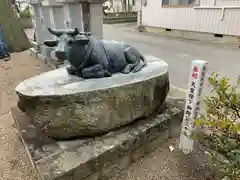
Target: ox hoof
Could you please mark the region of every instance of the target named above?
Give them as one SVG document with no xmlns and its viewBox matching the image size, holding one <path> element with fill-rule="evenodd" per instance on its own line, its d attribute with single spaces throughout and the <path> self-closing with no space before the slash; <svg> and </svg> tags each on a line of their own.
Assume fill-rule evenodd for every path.
<svg viewBox="0 0 240 180">
<path fill-rule="evenodd" d="M 136 67 L 132 70 L 132 73 L 140 72 L 139 71 L 143 68 L 138 66 Z"/>
<path fill-rule="evenodd" d="M 143 63 L 140 63 L 134 67 L 132 71 L 132 73 L 135 73 L 141 71 L 139 70 L 143 70 L 141 69 L 147 64 Z"/>
<path fill-rule="evenodd" d="M 70 66 L 71 67 L 67 67 L 66 69 L 68 73 L 68 74 L 72 75 L 75 75 L 76 74 L 74 69 Z"/>
<path fill-rule="evenodd" d="M 111 77 L 113 75 L 111 73 L 106 70 L 104 72 L 104 77 Z"/>
<path fill-rule="evenodd" d="M 133 68 L 134 66 L 134 64 L 128 64 L 128 66 L 127 64 L 121 73 L 125 74 L 129 74 Z"/>
</svg>

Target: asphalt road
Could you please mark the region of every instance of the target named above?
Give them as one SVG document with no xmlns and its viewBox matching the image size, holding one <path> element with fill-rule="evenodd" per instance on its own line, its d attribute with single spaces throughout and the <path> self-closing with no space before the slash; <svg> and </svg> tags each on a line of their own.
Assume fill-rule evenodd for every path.
<svg viewBox="0 0 240 180">
<path fill-rule="evenodd" d="M 226 48 L 211 44 L 197 41 L 184 40 L 177 38 L 172 38 L 149 33 L 138 32 L 133 29 L 137 29 L 136 28 L 135 24 L 122 24 L 118 25 L 104 25 L 104 38 L 110 40 L 122 41 L 128 43 L 132 45 L 144 53 L 147 54 L 162 58 L 164 60 L 169 64 L 170 82 L 173 85 L 179 87 L 183 89 L 187 89 L 189 73 L 190 66 L 192 61 L 198 59 L 208 61 L 208 75 L 212 72 L 219 72 L 222 76 L 226 76 L 232 79 L 231 81 L 234 82 L 237 77 L 240 73 L 240 49 L 232 49 Z M 208 91 L 209 87 L 204 90 Z"/>
</svg>

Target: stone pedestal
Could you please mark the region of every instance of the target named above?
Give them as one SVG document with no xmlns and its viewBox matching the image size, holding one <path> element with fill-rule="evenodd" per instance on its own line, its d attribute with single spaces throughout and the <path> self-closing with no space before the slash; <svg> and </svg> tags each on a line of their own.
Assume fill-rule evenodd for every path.
<svg viewBox="0 0 240 180">
<path fill-rule="evenodd" d="M 44 136 L 65 139 L 84 136 L 95 136 L 115 129 L 133 122 L 138 119 L 144 118 L 156 112 L 159 107 L 161 107 L 164 102 L 169 90 L 168 65 L 163 61 L 158 58 L 147 56 L 148 65 L 140 71 L 136 73 L 125 74 L 117 73 L 108 78 L 92 79 L 82 79 L 78 77 L 69 75 L 64 67 L 56 70 L 47 72 L 24 81 L 17 86 L 16 91 L 19 97 L 19 106 L 30 118 L 37 127 L 41 127 Z"/>
<path fill-rule="evenodd" d="M 179 99 L 179 97 L 172 94 L 172 98 L 167 98 L 166 103 L 166 109 L 153 116 L 147 118 L 133 123 L 130 125 L 104 135 L 93 138 L 85 138 L 68 141 L 60 141 L 42 140 L 37 128 L 32 125 L 30 119 L 22 112 L 17 109 L 18 108 L 12 109 L 12 114 L 17 126 L 18 131 L 32 165 L 38 174 L 40 180 L 105 180 L 112 179 L 111 177 L 128 168 L 130 164 L 135 162 L 144 156 L 145 154 L 150 153 L 163 146 L 164 141 L 167 141 L 168 138 L 179 137 L 181 122 L 183 118 L 185 99 Z"/>
</svg>

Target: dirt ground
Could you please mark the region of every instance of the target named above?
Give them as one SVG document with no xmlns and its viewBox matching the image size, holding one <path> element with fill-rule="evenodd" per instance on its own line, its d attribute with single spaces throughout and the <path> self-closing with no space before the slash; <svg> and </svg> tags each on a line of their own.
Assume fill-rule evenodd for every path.
<svg viewBox="0 0 240 180">
<path fill-rule="evenodd" d="M 11 60 L 7 62 L 0 61 L 0 125 L 0 180 L 33 180 L 37 179 L 33 169 L 30 164 L 25 153 L 24 148 L 22 144 L 15 128 L 14 122 L 10 112 L 10 108 L 16 105 L 17 100 L 17 96 L 14 90 L 17 85 L 23 80 L 30 77 L 41 73 L 42 72 L 50 70 L 44 63 L 29 56 L 28 52 L 23 52 L 21 53 L 12 54 Z"/>
</svg>

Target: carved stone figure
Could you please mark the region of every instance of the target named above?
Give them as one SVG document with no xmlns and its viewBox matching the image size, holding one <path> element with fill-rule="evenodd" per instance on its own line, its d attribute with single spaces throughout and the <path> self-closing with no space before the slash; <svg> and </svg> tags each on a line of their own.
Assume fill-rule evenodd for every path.
<svg viewBox="0 0 240 180">
<path fill-rule="evenodd" d="M 67 70 L 69 74 L 84 78 L 84 79 L 93 78 L 98 78 L 109 77 L 116 73 L 122 73 L 127 74 L 131 72 L 135 73 L 141 70 L 146 64 L 144 56 L 137 50 L 133 47 L 129 45 L 115 41 L 111 41 L 101 40 L 94 37 L 89 33 L 82 33 L 76 28 L 73 30 L 68 30 L 64 31 L 60 30 L 53 30 L 48 28 L 49 32 L 58 37 L 56 40 L 48 40 L 43 43 L 49 47 L 56 47 L 55 52 L 55 56 L 60 60 L 68 60 L 71 66 L 67 67 Z"/>
</svg>

